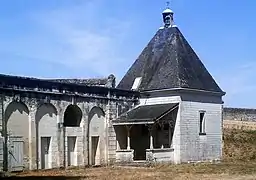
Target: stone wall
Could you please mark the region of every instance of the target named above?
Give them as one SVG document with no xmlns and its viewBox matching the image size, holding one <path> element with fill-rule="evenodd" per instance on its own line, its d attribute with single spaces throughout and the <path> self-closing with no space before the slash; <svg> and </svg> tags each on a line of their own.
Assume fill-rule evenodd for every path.
<svg viewBox="0 0 256 180">
<path fill-rule="evenodd" d="M 3 140 L 4 140 L 0 135 L 0 173 L 3 169 L 3 142 L 4 144 Z"/>
<path fill-rule="evenodd" d="M 243 121 L 256 122 L 256 109 L 237 108 L 231 108 L 225 107 L 223 110 L 223 120 L 227 120 L 231 121 L 229 120 L 238 121 Z"/>
<path fill-rule="evenodd" d="M 2 94 L 0 94 L 0 137 L 1 135 L 2 128 L 2 124 L 3 120 L 2 122 L 3 116 L 3 107 Z"/>
<path fill-rule="evenodd" d="M 2 136 L 2 124 L 3 112 L 2 114 L 3 110 L 2 112 L 3 107 L 2 100 L 2 96 L 0 93 L 0 173 L 3 169 L 3 151 L 4 153 L 3 149 L 4 145 L 4 141 L 2 140 L 4 140 Z"/>
<path fill-rule="evenodd" d="M 109 97 L 99 96 L 95 98 L 92 94 L 90 98 L 82 96 L 77 96 L 75 97 L 67 95 L 44 94 L 35 92 L 26 94 L 18 91 L 17 90 L 16 95 L 6 92 L 4 98 L 0 100 L 0 106 L 3 103 L 5 114 L 10 114 L 6 120 L 9 123 L 4 127 L 8 128 L 13 135 L 21 136 L 24 140 L 26 147 L 26 151 L 24 154 L 26 161 L 24 164 L 26 169 L 47 169 L 66 166 L 81 166 L 88 165 L 91 158 L 89 155 L 92 150 L 89 139 L 89 132 L 93 132 L 92 128 L 89 130 L 91 122 L 99 122 L 102 127 L 100 136 L 102 146 L 100 146 L 100 160 L 104 159 L 100 164 L 114 163 L 116 156 L 116 136 L 111 121 L 117 117 L 117 105 L 122 109 L 127 106 L 128 110 L 132 106 L 135 99 L 118 96 L 109 95 Z M 77 118 L 80 117 L 79 112 L 81 112 L 81 119 L 79 124 L 75 125 L 67 125 L 64 129 L 65 121 L 65 113 L 67 112 L 71 113 L 74 119 L 71 121 L 76 121 Z M 41 152 L 42 151 L 40 142 L 41 138 L 45 141 L 49 139 L 49 143 L 43 143 L 42 147 L 45 147 L 47 152 L 47 158 L 43 159 L 41 155 L 45 157 Z M 2 162 L 2 145 L 0 140 L 0 163 Z M 2 119 L 1 106 L 0 107 L 0 123 L 4 122 Z M 9 137 L 9 134 L 4 133 L 3 137 Z M 99 110 L 102 111 L 103 117 L 100 117 Z M 21 115 L 24 120 L 22 124 L 21 120 Z M 70 106 L 76 109 L 71 110 L 70 111 Z M 73 140 L 75 144 L 73 148 L 72 144 Z M 1 163 L 0 168 L 4 166 Z M 68 123 L 68 115 L 66 119 Z M 8 156 L 4 156 L 6 160 Z M 97 111 L 94 110 L 96 107 Z"/>
</svg>

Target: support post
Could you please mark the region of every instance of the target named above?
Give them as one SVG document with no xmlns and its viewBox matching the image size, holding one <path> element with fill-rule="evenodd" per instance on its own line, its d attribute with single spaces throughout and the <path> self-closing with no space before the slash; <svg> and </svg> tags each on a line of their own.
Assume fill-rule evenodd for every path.
<svg viewBox="0 0 256 180">
<path fill-rule="evenodd" d="M 153 140 L 152 131 L 150 134 L 150 149 L 151 149 L 155 148 L 153 146 Z"/>
<path fill-rule="evenodd" d="M 127 150 L 130 150 L 131 146 L 130 148 L 130 131 L 128 129 L 127 136 Z"/>
<path fill-rule="evenodd" d="M 120 150 L 120 146 L 118 140 L 116 140 L 116 149 L 117 151 Z"/>
<path fill-rule="evenodd" d="M 153 137 L 153 133 L 154 125 L 149 125 L 148 128 L 150 136 L 150 149 L 154 149 L 154 144 Z"/>
<path fill-rule="evenodd" d="M 171 131 L 172 123 L 170 120 L 168 124 L 169 124 L 168 132 L 169 142 L 169 148 L 171 148 L 172 142 L 172 136 Z"/>
<path fill-rule="evenodd" d="M 131 149 L 130 142 L 130 131 L 132 126 L 126 126 L 127 132 L 127 150 L 130 150 Z"/>
</svg>

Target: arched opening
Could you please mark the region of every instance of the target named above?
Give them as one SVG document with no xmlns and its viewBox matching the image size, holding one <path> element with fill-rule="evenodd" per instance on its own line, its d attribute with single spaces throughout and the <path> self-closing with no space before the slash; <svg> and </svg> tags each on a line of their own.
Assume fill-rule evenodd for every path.
<svg viewBox="0 0 256 180">
<path fill-rule="evenodd" d="M 99 107 L 95 107 L 90 111 L 88 119 L 89 121 L 88 133 L 89 151 L 89 164 L 92 165 L 99 165 L 105 162 L 106 142 L 105 119 L 105 115 L 104 111 L 100 108 Z"/>
<path fill-rule="evenodd" d="M 28 163 L 29 155 L 29 111 L 27 107 L 24 103 L 20 102 L 12 101 L 7 107 L 4 114 L 5 116 L 4 133 L 3 133 L 6 138 L 5 139 L 5 148 L 4 154 L 5 152 L 4 159 L 5 157 L 4 164 L 4 168 L 7 169 L 7 166 L 10 171 L 15 170 L 21 170 L 25 167 L 27 170 L 29 167 L 29 161 Z"/>
<path fill-rule="evenodd" d="M 42 104 L 37 110 L 35 118 L 36 122 L 36 149 L 37 149 L 36 153 L 37 167 L 39 169 L 49 169 L 57 165 L 56 163 L 56 159 L 55 159 L 57 156 L 56 152 L 58 151 L 57 146 L 58 148 L 57 139 L 57 111 L 55 107 L 51 104 L 46 103 L 48 104 Z"/>
<path fill-rule="evenodd" d="M 79 127 L 82 119 L 82 112 L 80 108 L 76 105 L 69 105 L 65 111 L 64 116 L 64 127 Z"/>
<path fill-rule="evenodd" d="M 78 162 L 77 155 L 77 146 L 79 146 L 80 139 L 82 135 L 78 132 L 79 130 L 73 128 L 80 128 L 81 123 L 82 119 L 82 112 L 80 108 L 76 105 L 69 105 L 65 111 L 64 114 L 64 139 L 65 148 L 64 153 L 64 164 L 68 166 L 77 166 Z"/>
</svg>

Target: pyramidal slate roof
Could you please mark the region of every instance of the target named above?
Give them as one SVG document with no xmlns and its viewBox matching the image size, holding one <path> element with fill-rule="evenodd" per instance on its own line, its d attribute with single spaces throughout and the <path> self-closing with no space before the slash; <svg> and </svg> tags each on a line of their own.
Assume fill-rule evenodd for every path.
<svg viewBox="0 0 256 180">
<path fill-rule="evenodd" d="M 181 88 L 185 88 L 224 93 L 207 70 L 187 41 L 178 28 L 179 27 L 175 27 L 163 28 L 159 29 L 155 35 L 137 59 L 130 68 L 118 85 L 117 88 L 129 90 L 132 88 L 134 81 L 137 77 L 142 77 L 141 83 L 137 90 L 141 91 L 160 90 L 164 89 Z"/>
</svg>

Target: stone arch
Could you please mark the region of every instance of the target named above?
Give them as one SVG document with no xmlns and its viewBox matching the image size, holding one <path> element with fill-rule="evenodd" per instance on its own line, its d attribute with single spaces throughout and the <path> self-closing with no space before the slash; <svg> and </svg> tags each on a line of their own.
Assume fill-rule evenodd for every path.
<svg viewBox="0 0 256 180">
<path fill-rule="evenodd" d="M 36 126 L 36 147 L 37 151 L 36 152 L 37 168 L 40 169 L 49 169 L 57 166 L 56 162 L 57 152 L 58 151 L 57 147 L 57 111 L 56 107 L 49 103 L 44 103 L 39 106 L 36 112 L 35 118 Z"/>
<path fill-rule="evenodd" d="M 29 161 L 25 161 L 29 159 L 29 110 L 27 106 L 22 102 L 12 101 L 12 102 L 8 104 L 5 110 L 4 114 L 5 120 L 4 126 L 4 130 L 5 142 L 7 146 L 7 139 L 11 140 L 12 138 L 17 137 L 21 138 L 24 142 L 23 151 L 24 164 L 25 168 L 29 168 Z M 10 167 L 8 156 L 7 152 L 11 151 L 10 147 L 5 146 L 5 153 L 7 153 L 5 156 L 5 164 L 5 168 L 7 168 L 7 164 Z"/>
<path fill-rule="evenodd" d="M 82 118 L 82 110 L 76 105 L 69 105 L 66 109 L 64 113 L 64 127 L 80 127 L 81 122 Z"/>
<path fill-rule="evenodd" d="M 29 110 L 27 106 L 22 102 L 12 101 L 12 102 L 8 104 L 5 110 L 5 120 L 7 127 L 7 134 L 9 129 L 10 129 L 10 131 L 14 133 L 13 135 L 18 136 L 22 135 L 23 131 L 18 125 L 23 122 L 27 124 L 28 126 L 28 120 Z M 11 129 L 14 126 L 18 127 L 14 129 Z M 20 118 L 20 115 L 24 117 L 25 118 Z M 28 134 L 28 131 L 26 131 L 24 132 Z M 12 124 L 13 123 L 15 124 Z"/>
<path fill-rule="evenodd" d="M 105 163 L 106 159 L 105 160 L 106 146 L 106 135 L 105 118 L 105 114 L 103 110 L 99 107 L 93 107 L 89 113 L 88 116 L 88 128 L 89 156 L 89 164 L 92 165 L 99 165 Z"/>
<path fill-rule="evenodd" d="M 78 154 L 80 153 L 79 150 L 82 146 L 81 142 L 83 137 L 82 130 L 82 126 L 81 122 L 82 122 L 83 115 L 82 111 L 78 105 L 68 105 L 64 113 L 64 127 L 65 147 L 64 156 L 65 162 L 65 166 L 77 166 L 79 163 L 79 159 Z"/>
</svg>

